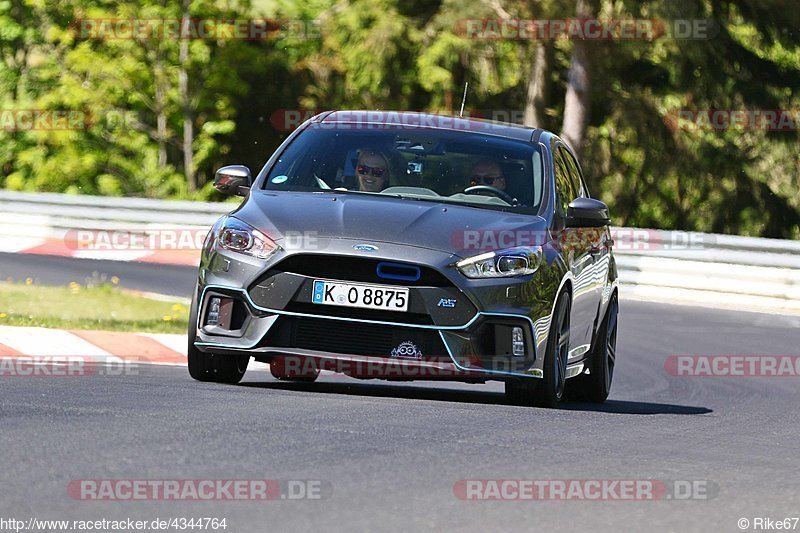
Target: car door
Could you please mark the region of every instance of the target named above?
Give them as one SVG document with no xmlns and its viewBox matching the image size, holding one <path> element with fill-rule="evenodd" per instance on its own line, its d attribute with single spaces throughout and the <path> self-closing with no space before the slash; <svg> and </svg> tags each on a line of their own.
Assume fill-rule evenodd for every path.
<svg viewBox="0 0 800 533">
<path fill-rule="evenodd" d="M 599 310 L 604 292 L 609 282 L 609 273 L 611 262 L 611 246 L 612 242 L 609 225 L 601 228 L 591 228 L 586 230 L 586 237 L 590 244 L 590 254 L 594 255 L 593 277 L 595 289 L 595 306 Z M 575 171 L 580 181 L 579 182 L 585 197 L 591 197 L 588 191 L 580 166 L 575 158 L 570 154 Z M 603 317 L 598 317 L 598 321 Z"/>
<path fill-rule="evenodd" d="M 610 262 L 610 248 L 608 244 L 610 240 L 610 228 L 606 226 L 601 228 L 582 228 L 583 238 L 589 247 L 589 253 L 593 258 L 591 269 L 591 280 L 594 294 L 592 300 L 593 311 L 591 319 L 599 324 L 599 319 L 598 315 L 604 287 L 608 277 Z M 590 197 L 579 165 L 573 154 L 567 150 L 570 173 L 574 175 L 581 192 L 580 197 Z"/>
<path fill-rule="evenodd" d="M 569 203 L 584 194 L 578 173 L 571 155 L 561 142 L 556 142 L 553 152 L 554 173 L 556 190 L 555 223 L 554 232 L 560 240 L 564 257 L 569 269 L 573 275 L 573 297 L 570 328 L 570 359 L 578 359 L 588 351 L 592 339 L 593 327 L 597 301 L 594 274 L 595 258 L 592 252 L 592 238 L 587 239 L 587 228 L 566 228 L 565 223 Z"/>
</svg>

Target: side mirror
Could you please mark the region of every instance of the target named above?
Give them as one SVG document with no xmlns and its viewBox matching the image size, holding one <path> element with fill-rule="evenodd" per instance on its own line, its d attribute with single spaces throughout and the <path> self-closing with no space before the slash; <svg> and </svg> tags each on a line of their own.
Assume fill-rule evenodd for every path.
<svg viewBox="0 0 800 533">
<path fill-rule="evenodd" d="M 246 196 L 252 184 L 252 176 L 249 168 L 242 165 L 230 165 L 218 169 L 215 174 L 214 186 L 217 190 L 226 195 L 233 195 Z"/>
<path fill-rule="evenodd" d="M 566 223 L 566 227 L 603 227 L 610 224 L 609 210 L 606 204 L 601 201 L 590 198 L 576 198 L 568 205 Z"/>
</svg>

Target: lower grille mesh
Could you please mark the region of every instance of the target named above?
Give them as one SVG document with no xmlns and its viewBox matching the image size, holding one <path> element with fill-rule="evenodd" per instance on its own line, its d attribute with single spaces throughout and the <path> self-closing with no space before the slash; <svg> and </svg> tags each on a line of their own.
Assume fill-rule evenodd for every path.
<svg viewBox="0 0 800 533">
<path fill-rule="evenodd" d="M 437 331 L 348 322 L 336 320 L 305 318 L 291 318 L 291 324 L 284 322 L 292 331 L 288 346 L 295 348 L 344 354 L 387 357 L 402 343 L 411 342 L 420 350 L 425 358 L 447 356 L 447 352 Z"/>
<path fill-rule="evenodd" d="M 304 319 L 297 322 L 295 342 L 298 348 L 359 355 L 379 355 L 388 356 L 392 349 L 392 332 L 389 328 L 381 327 L 348 324 L 341 321 Z"/>
</svg>

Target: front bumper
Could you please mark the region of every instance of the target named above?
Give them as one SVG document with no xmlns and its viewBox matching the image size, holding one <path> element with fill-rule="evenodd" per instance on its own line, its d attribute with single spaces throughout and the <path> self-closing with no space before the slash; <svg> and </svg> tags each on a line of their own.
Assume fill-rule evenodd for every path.
<svg viewBox="0 0 800 533">
<path fill-rule="evenodd" d="M 384 364 L 409 369 L 435 368 L 444 371 L 440 377 L 472 379 L 482 376 L 489 379 L 493 376 L 542 377 L 535 367 L 536 353 L 533 342 L 533 324 L 528 316 L 479 312 L 464 326 L 422 326 L 414 324 L 362 320 L 260 308 L 251 302 L 246 291 L 224 286 L 206 285 L 198 303 L 200 309 L 196 345 L 201 350 L 221 354 L 248 353 L 264 361 L 279 355 L 293 355 L 325 361 L 361 361 L 374 365 Z M 203 324 L 204 311 L 211 297 L 230 297 L 239 305 L 245 305 L 247 316 L 235 335 L 223 334 Z M 493 334 L 497 328 L 523 327 L 528 357 L 519 357 L 498 349 Z M 426 379 L 436 378 L 435 373 L 430 373 Z"/>
<path fill-rule="evenodd" d="M 382 243 L 380 253 L 371 259 L 415 264 L 439 276 L 409 286 L 414 313 L 388 316 L 382 312 L 354 315 L 348 311 L 309 303 L 308 286 L 315 279 L 339 279 L 343 281 L 363 281 L 353 269 L 346 278 L 340 272 L 302 272 L 302 268 L 282 269 L 280 265 L 292 264 L 289 259 L 302 254 L 283 251 L 266 261 L 216 250 L 204 253 L 200 273 L 196 348 L 218 354 L 249 353 L 259 360 L 268 361 L 276 356 L 289 355 L 312 359 L 339 372 L 342 362 L 403 369 L 397 379 L 446 379 L 475 380 L 521 378 L 540 378 L 542 374 L 542 356 L 550 321 L 550 305 L 545 297 L 537 304 L 534 280 L 467 280 L 449 267 L 456 258 L 452 255 L 425 249 L 414 249 L 411 261 L 397 260 L 409 256 L 409 247 Z M 233 331 L 222 331 L 204 324 L 209 299 L 216 296 L 234 299 L 241 317 Z M 352 254 L 353 242 L 333 238 L 325 250 L 314 252 L 326 258 L 362 258 Z M 525 356 L 512 355 L 509 337 L 512 328 L 521 328 L 524 333 Z M 441 299 L 457 300 L 456 310 L 438 307 Z"/>
</svg>

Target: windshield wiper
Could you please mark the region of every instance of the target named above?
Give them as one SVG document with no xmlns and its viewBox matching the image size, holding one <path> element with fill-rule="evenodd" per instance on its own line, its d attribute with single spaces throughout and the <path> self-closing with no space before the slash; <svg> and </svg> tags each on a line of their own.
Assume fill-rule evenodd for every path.
<svg viewBox="0 0 800 533">
<path fill-rule="evenodd" d="M 505 209 L 517 207 L 509 204 L 504 205 L 491 203 L 475 202 L 468 202 L 450 199 L 444 196 L 433 197 L 429 196 L 408 196 L 399 193 L 395 194 L 383 195 L 386 196 L 395 197 L 403 199 L 426 201 L 441 203 L 445 203 L 449 205 L 458 205 L 474 207 L 483 207 Z"/>
</svg>

